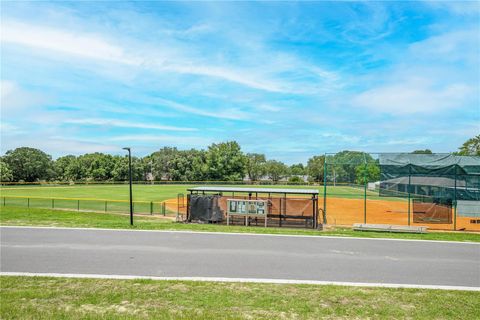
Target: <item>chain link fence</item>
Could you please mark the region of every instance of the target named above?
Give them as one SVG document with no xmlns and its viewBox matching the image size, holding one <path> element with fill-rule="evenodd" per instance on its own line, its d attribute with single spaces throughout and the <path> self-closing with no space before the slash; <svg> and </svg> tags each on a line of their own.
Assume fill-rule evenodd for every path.
<svg viewBox="0 0 480 320">
<path fill-rule="evenodd" d="M 422 226 L 426 226 L 430 229 L 480 231 L 480 157 L 471 157 L 448 154 L 367 153 L 349 151 L 325 155 L 324 164 L 324 189 L 320 201 L 323 205 L 325 223 L 335 225 L 350 225 L 357 223 Z"/>
<path fill-rule="evenodd" d="M 0 196 L 1 205 L 5 207 L 9 206 L 14 207 L 52 209 L 78 211 L 89 212 L 118 213 L 129 213 L 130 209 L 128 200 L 93 199 L 59 198 L 35 197 L 13 196 Z M 133 206 L 135 214 L 172 216 L 177 214 L 177 205 L 175 201 L 171 202 L 167 201 L 160 202 L 150 201 L 133 201 Z"/>
</svg>

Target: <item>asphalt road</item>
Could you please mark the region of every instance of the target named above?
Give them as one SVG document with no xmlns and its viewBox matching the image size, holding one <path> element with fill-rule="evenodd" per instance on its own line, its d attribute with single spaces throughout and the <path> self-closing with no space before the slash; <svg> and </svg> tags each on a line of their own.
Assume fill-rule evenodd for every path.
<svg viewBox="0 0 480 320">
<path fill-rule="evenodd" d="M 419 241 L 404 241 L 311 237 L 301 237 L 173 232 L 147 232 L 100 230 L 17 228 L 1 227 L 1 272 L 57 273 L 178 277 L 213 277 L 283 279 L 351 282 L 480 287 L 480 244 Z"/>
</svg>

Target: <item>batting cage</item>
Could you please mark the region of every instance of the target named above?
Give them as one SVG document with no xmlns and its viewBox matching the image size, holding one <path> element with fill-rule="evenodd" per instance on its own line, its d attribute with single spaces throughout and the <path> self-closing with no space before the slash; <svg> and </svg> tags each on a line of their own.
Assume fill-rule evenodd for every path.
<svg viewBox="0 0 480 320">
<path fill-rule="evenodd" d="M 291 189 L 269 188 L 223 187 L 212 187 L 199 187 L 188 189 L 187 202 L 187 221 L 191 222 L 232 224 L 237 225 L 250 225 L 284 227 L 320 228 L 318 210 L 318 189 Z"/>
<path fill-rule="evenodd" d="M 348 225 L 359 223 L 426 226 L 431 229 L 480 231 L 480 156 L 462 156 L 450 154 L 371 153 L 344 151 L 339 153 L 325 155 L 324 164 L 324 185 L 322 202 L 326 220 L 329 224 Z"/>
</svg>

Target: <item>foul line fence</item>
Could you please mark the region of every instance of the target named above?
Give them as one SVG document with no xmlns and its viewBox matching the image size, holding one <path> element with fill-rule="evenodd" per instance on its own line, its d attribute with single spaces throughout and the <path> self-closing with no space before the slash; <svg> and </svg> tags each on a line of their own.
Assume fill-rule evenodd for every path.
<svg viewBox="0 0 480 320">
<path fill-rule="evenodd" d="M 3 207 L 9 206 L 31 208 L 53 209 L 64 210 L 70 210 L 88 212 L 119 213 L 128 213 L 130 209 L 128 200 L 99 199 L 77 198 L 40 197 L 10 196 L 1 196 L 0 200 Z M 176 203 L 170 203 L 167 201 L 156 202 L 158 201 L 133 201 L 134 214 L 156 215 L 169 215 L 176 214 L 175 210 L 177 205 Z"/>
</svg>

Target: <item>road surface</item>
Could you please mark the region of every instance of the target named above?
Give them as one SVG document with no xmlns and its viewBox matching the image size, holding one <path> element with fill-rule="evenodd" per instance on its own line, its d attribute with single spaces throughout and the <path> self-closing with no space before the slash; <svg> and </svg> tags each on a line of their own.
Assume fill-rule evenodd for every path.
<svg viewBox="0 0 480 320">
<path fill-rule="evenodd" d="M 172 277 L 208 277 L 303 280 L 422 285 L 480 287 L 480 244 L 424 241 L 406 241 L 350 238 L 223 234 L 178 232 L 161 232 L 82 229 L 1 227 L 1 272 L 12 272 L 149 276 Z"/>
</svg>

